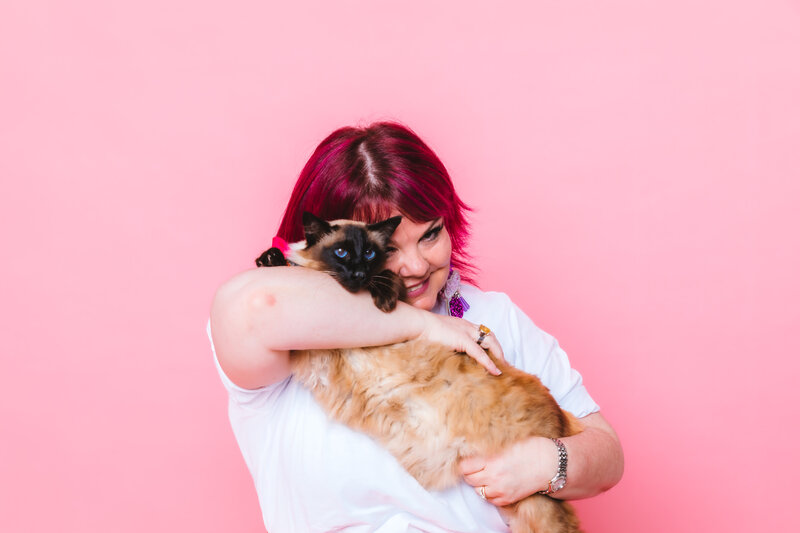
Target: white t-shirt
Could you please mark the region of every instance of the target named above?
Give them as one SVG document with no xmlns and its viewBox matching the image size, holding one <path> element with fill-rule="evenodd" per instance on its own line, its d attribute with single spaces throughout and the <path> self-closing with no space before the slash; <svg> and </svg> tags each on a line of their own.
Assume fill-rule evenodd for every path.
<svg viewBox="0 0 800 533">
<path fill-rule="evenodd" d="M 270 386 L 254 390 L 243 389 L 230 382 L 214 356 L 216 365 L 229 396 L 229 416 L 232 428 L 255 484 L 265 525 L 270 533 L 294 533 L 335 531 L 388 533 L 411 532 L 509 532 L 508 528 L 494 506 L 483 500 L 464 482 L 445 491 L 427 492 L 400 466 L 394 458 L 369 437 L 328 419 L 309 392 L 291 377 Z M 553 337 L 540 330 L 505 294 L 483 291 L 468 285 L 461 285 L 461 293 L 470 306 L 463 318 L 477 324 L 485 324 L 495 333 L 509 363 L 539 377 L 562 407 L 579 418 L 600 410 L 584 387 L 579 373 L 570 367 L 567 356 Z M 441 301 L 433 311 L 445 314 L 445 305 Z"/>
</svg>

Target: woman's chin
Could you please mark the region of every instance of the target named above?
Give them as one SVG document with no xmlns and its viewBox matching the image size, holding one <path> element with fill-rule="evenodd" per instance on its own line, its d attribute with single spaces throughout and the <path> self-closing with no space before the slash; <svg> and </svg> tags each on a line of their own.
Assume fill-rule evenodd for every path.
<svg viewBox="0 0 800 533">
<path fill-rule="evenodd" d="M 425 294 L 414 298 L 406 298 L 405 302 L 414 307 L 424 310 L 428 311 L 432 311 L 436 304 L 437 300 L 436 295 Z"/>
<path fill-rule="evenodd" d="M 430 302 L 425 299 L 421 299 L 423 300 L 418 300 L 410 303 L 412 306 L 423 310 L 430 311 L 433 309 L 435 302 Z"/>
</svg>

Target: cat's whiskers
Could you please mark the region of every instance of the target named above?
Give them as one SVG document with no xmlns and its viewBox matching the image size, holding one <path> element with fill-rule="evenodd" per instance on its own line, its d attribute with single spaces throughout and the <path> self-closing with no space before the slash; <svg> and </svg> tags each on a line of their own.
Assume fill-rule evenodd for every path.
<svg viewBox="0 0 800 533">
<path fill-rule="evenodd" d="M 392 279 L 387 276 L 378 275 L 374 275 L 371 279 L 369 283 L 371 285 L 375 285 L 381 283 L 379 284 L 389 285 L 391 284 L 391 280 Z"/>
<path fill-rule="evenodd" d="M 393 285 L 392 279 L 387 276 L 374 275 L 367 285 L 369 287 L 392 287 Z"/>
</svg>

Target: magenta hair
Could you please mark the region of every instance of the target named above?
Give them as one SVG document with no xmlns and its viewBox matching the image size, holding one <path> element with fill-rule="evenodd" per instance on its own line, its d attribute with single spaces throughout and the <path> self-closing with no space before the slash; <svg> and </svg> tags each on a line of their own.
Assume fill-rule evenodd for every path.
<svg viewBox="0 0 800 533">
<path fill-rule="evenodd" d="M 415 222 L 425 222 L 441 217 L 452 241 L 452 265 L 461 272 L 463 279 L 470 281 L 473 271 L 465 249 L 469 236 L 469 226 L 464 213 L 471 209 L 457 196 L 448 172 L 436 154 L 409 128 L 393 122 L 378 122 L 365 127 L 344 127 L 335 131 L 319 144 L 301 172 L 285 211 L 277 236 L 291 242 L 303 240 L 302 213 L 307 210 L 326 220 L 351 219 L 372 223 L 387 218 L 396 210 Z"/>
</svg>

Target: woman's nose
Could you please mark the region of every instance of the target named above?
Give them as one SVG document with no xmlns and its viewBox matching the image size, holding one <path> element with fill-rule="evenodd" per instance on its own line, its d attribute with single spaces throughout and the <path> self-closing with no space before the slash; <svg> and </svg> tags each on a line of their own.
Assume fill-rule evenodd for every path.
<svg viewBox="0 0 800 533">
<path fill-rule="evenodd" d="M 428 270 L 428 263 L 416 248 L 403 252 L 400 267 L 398 273 L 401 277 L 422 277 L 426 275 Z"/>
</svg>

